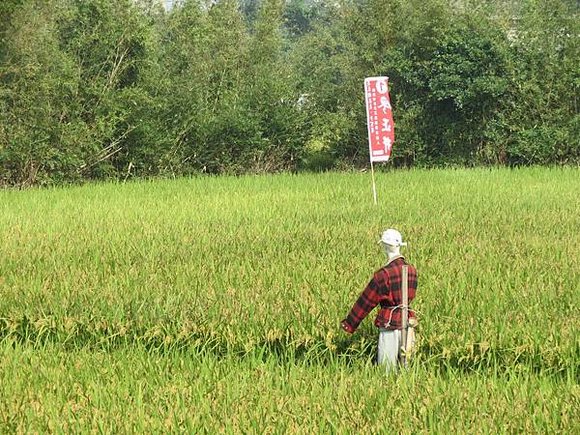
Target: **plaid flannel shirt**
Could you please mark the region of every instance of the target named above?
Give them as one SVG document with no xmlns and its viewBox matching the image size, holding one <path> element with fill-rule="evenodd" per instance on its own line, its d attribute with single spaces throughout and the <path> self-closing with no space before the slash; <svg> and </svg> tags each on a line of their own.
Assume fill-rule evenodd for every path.
<svg viewBox="0 0 580 435">
<path fill-rule="evenodd" d="M 380 309 L 374 323 L 376 327 L 392 330 L 402 328 L 402 310 L 400 306 L 402 302 L 402 266 L 407 263 L 403 256 L 397 256 L 391 260 L 382 268 L 375 272 L 372 278 L 352 308 L 349 314 L 342 322 L 342 327 L 348 332 L 353 333 L 362 321 L 376 306 L 380 304 Z M 408 298 L 409 304 L 415 297 L 417 286 L 417 272 L 414 266 L 408 264 Z M 409 309 L 409 319 L 414 318 L 416 313 Z"/>
</svg>

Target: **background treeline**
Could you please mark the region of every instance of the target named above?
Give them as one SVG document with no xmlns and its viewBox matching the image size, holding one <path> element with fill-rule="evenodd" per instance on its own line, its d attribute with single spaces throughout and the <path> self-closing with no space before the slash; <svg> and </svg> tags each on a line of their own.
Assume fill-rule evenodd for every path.
<svg viewBox="0 0 580 435">
<path fill-rule="evenodd" d="M 358 166 L 367 163 L 368 153 L 362 81 L 366 76 L 389 75 L 397 136 L 393 165 L 572 164 L 580 163 L 580 118 L 578 110 L 580 25 L 577 0 L 470 1 L 416 0 L 249 0 L 183 1 L 168 12 L 156 0 L 1 0 L 0 5 L 0 184 L 21 186 L 95 179 L 201 173 L 234 173 Z"/>
</svg>

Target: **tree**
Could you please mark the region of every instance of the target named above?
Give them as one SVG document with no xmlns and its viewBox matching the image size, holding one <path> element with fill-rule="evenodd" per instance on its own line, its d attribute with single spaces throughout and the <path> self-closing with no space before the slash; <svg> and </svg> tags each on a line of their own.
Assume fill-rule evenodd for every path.
<svg viewBox="0 0 580 435">
<path fill-rule="evenodd" d="M 523 3 L 518 15 L 512 24 L 510 43 L 511 56 L 509 68 L 511 86 L 508 100 L 511 104 L 505 113 L 505 129 L 510 132 L 503 149 L 504 161 L 510 164 L 576 163 L 580 161 L 580 117 L 578 109 L 578 94 L 580 83 L 580 76 L 578 72 L 578 59 L 580 55 L 578 8 L 572 1 L 552 0 L 545 2 L 530 0 Z"/>
<path fill-rule="evenodd" d="M 77 169 L 82 159 L 75 143 L 75 135 L 85 133 L 84 123 L 75 117 L 76 95 L 78 88 L 78 78 L 74 63 L 60 48 L 55 18 L 62 11 L 56 1 L 31 1 L 27 2 L 15 11 L 5 39 L 6 56 L 1 73 L 4 88 L 1 95 L 2 127 L 0 131 L 0 165 L 3 183 L 26 185 L 47 183 L 51 177 L 62 180 Z"/>
<path fill-rule="evenodd" d="M 79 115 L 90 129 L 90 139 L 94 146 L 93 154 L 87 156 L 81 170 L 84 176 L 93 177 L 104 177 L 113 175 L 121 169 L 119 163 L 124 164 L 125 159 L 119 157 L 126 153 L 130 143 L 129 136 L 136 127 L 137 120 L 131 116 L 136 108 L 146 104 L 147 100 L 140 87 L 140 72 L 149 57 L 148 46 L 151 27 L 138 3 L 131 0 L 71 0 L 70 14 L 61 16 L 60 23 L 61 45 L 74 59 L 80 71 L 81 87 L 76 98 L 81 104 Z"/>
</svg>

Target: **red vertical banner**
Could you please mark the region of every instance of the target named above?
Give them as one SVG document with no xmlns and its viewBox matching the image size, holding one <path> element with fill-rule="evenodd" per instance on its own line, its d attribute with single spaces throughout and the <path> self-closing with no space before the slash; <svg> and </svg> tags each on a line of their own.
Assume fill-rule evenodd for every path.
<svg viewBox="0 0 580 435">
<path fill-rule="evenodd" d="M 365 97 L 367 116 L 370 162 L 385 162 L 389 160 L 393 144 L 395 139 L 393 117 L 388 88 L 388 77 L 370 77 L 365 79 Z"/>
</svg>

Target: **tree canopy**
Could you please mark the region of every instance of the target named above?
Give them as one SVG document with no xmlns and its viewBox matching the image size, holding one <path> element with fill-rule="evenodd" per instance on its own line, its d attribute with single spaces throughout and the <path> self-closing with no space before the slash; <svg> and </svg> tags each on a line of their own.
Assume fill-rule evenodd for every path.
<svg viewBox="0 0 580 435">
<path fill-rule="evenodd" d="M 96 179 L 214 173 L 253 173 L 303 169 L 330 169 L 365 165 L 368 159 L 363 89 L 363 78 L 382 74 L 390 78 L 397 138 L 392 157 L 394 166 L 580 164 L 580 120 L 578 105 L 580 38 L 577 2 L 570 0 L 473 1 L 415 0 L 212 0 L 183 0 L 167 11 L 159 1 L 152 0 L 5 0 L 0 3 L 0 185 L 40 185 Z"/>
</svg>

